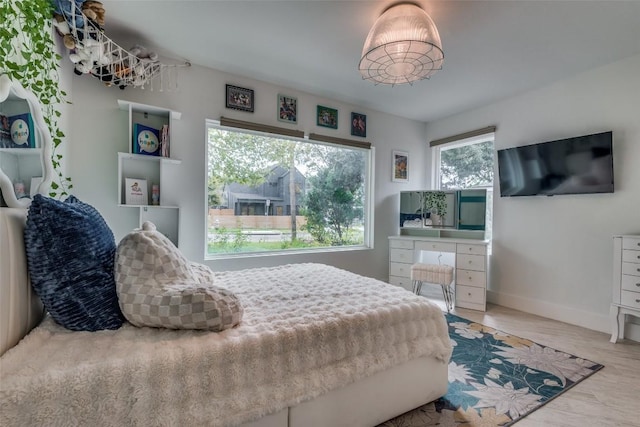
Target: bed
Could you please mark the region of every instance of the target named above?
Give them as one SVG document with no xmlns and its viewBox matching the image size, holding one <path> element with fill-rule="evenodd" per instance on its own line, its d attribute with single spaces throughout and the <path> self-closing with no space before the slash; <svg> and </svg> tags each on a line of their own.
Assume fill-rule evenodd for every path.
<svg viewBox="0 0 640 427">
<path fill-rule="evenodd" d="M 73 332 L 58 325 L 48 316 L 29 286 L 23 237 L 26 209 L 0 208 L 0 420 L 3 425 L 60 425 L 241 426 L 250 427 L 373 426 L 444 395 L 447 389 L 447 369 L 451 348 L 443 313 L 437 306 L 398 287 L 322 264 L 302 264 L 215 273 L 215 284 L 233 291 L 244 304 L 244 317 L 237 327 L 220 332 L 139 328 L 127 323 L 118 329 L 95 332 Z"/>
</svg>

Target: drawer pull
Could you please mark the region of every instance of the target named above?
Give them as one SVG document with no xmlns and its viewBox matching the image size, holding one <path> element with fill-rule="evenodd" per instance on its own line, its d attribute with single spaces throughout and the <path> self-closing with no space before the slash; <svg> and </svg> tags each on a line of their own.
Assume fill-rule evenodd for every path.
<svg viewBox="0 0 640 427">
<path fill-rule="evenodd" d="M 471 296 L 471 294 L 469 291 L 468 296 Z M 638 300 L 635 301 L 640 302 Z"/>
<path fill-rule="evenodd" d="M 636 299 L 635 301 L 636 303 L 640 303 L 640 299 Z"/>
</svg>

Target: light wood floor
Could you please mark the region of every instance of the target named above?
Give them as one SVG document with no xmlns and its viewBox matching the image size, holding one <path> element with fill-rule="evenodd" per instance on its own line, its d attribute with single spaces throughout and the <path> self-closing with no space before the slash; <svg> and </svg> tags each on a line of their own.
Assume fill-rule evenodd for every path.
<svg viewBox="0 0 640 427">
<path fill-rule="evenodd" d="M 503 307 L 490 304 L 486 313 L 463 309 L 454 309 L 454 314 L 536 342 L 604 365 L 603 369 L 584 380 L 517 423 L 517 427 L 640 427 L 640 343 L 629 340 L 622 340 L 615 344 L 609 343 L 610 335 Z"/>
</svg>

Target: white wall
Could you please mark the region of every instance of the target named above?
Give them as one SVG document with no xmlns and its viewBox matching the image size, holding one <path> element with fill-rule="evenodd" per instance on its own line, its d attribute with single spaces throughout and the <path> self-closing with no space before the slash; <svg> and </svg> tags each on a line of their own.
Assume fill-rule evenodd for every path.
<svg viewBox="0 0 640 427">
<path fill-rule="evenodd" d="M 163 92 L 128 88 L 123 91 L 114 87 L 106 87 L 98 80 L 89 76 L 74 76 L 71 91 L 72 104 L 69 109 L 71 128 L 68 133 L 68 170 L 74 182 L 74 194 L 82 200 L 92 204 L 102 213 L 118 241 L 138 224 L 138 209 L 117 207 L 117 151 L 128 152 L 128 118 L 126 112 L 118 109 L 117 100 L 121 99 L 173 109 L 182 112 L 182 119 L 175 122 L 172 132 L 172 156 L 182 159 L 180 174 L 174 185 L 180 192 L 180 248 L 191 261 L 204 262 L 205 232 L 205 119 L 217 119 L 222 116 L 277 126 L 290 127 L 304 131 L 346 138 L 359 139 L 350 135 L 350 113 L 354 111 L 367 114 L 367 141 L 371 141 L 375 149 L 375 249 L 355 251 L 300 255 L 259 256 L 205 262 L 215 269 L 224 270 L 298 262 L 323 262 L 386 281 L 388 273 L 388 235 L 397 233 L 398 191 L 423 188 L 424 171 L 424 124 L 355 106 L 347 105 L 317 96 L 291 90 L 250 79 L 235 76 L 197 66 L 179 70 L 179 91 Z M 225 87 L 227 83 L 255 90 L 255 114 L 225 109 Z M 411 153 L 411 182 L 404 184 L 391 182 L 391 153 L 394 148 Z M 299 105 L 299 125 L 293 126 L 277 121 L 277 93 L 297 96 Z M 316 104 L 339 109 L 339 130 L 316 127 Z"/>
<path fill-rule="evenodd" d="M 510 307 L 610 333 L 609 306 L 612 296 L 612 235 L 640 232 L 640 119 L 640 55 L 619 62 L 598 68 L 538 90 L 481 108 L 427 124 L 427 141 L 490 125 L 497 125 L 495 145 L 498 149 L 612 130 L 614 137 L 614 156 L 615 194 L 572 195 L 507 198 L 494 197 L 493 246 L 489 300 Z M 431 155 L 428 149 L 424 159 L 431 165 Z M 496 169 L 495 194 L 499 194 Z"/>
</svg>

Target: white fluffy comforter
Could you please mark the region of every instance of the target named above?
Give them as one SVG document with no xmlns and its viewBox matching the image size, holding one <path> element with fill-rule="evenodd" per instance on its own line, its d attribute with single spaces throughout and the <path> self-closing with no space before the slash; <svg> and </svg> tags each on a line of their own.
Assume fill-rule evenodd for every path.
<svg viewBox="0 0 640 427">
<path fill-rule="evenodd" d="M 437 306 L 400 288 L 335 268 L 318 264 L 299 264 L 278 267 L 216 273 L 216 285 L 230 289 L 238 295 L 245 307 L 244 317 L 239 327 L 219 333 L 140 328 L 127 324 L 117 331 L 73 332 L 62 328 L 48 318 L 17 345 L 0 358 L 0 418 L 2 425 L 173 426 L 230 426 L 251 420 L 312 398 L 398 364 L 423 356 L 432 356 L 446 363 L 452 351 L 443 314 Z M 416 373 L 429 381 L 429 373 Z"/>
</svg>

